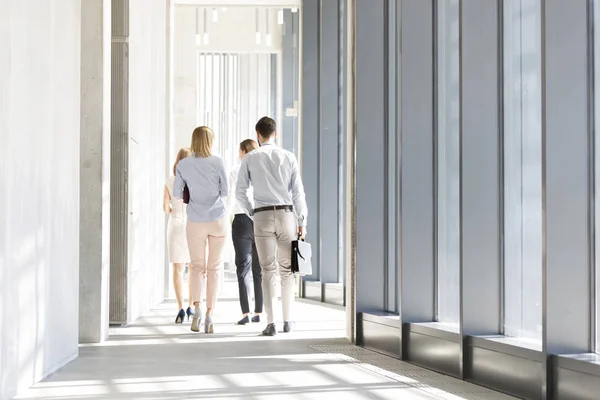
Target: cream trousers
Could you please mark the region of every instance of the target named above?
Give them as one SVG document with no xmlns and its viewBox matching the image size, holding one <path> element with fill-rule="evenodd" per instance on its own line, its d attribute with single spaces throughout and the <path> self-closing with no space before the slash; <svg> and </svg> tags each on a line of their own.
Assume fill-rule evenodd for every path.
<svg viewBox="0 0 600 400">
<path fill-rule="evenodd" d="M 278 265 L 281 281 L 281 289 L 283 316 L 283 320 L 289 322 L 293 321 L 293 309 L 295 282 L 294 275 L 291 270 L 291 242 L 297 239 L 297 220 L 294 212 L 283 210 L 258 211 L 254 216 L 254 226 L 255 240 L 258 256 L 262 271 L 262 284 L 265 310 L 267 314 L 268 323 L 274 323 L 273 304 L 276 292 L 276 270 Z"/>
</svg>

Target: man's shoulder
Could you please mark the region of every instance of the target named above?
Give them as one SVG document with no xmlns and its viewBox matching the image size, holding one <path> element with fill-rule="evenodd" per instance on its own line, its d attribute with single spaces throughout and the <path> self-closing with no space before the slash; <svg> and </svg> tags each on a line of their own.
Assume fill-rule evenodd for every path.
<svg viewBox="0 0 600 400">
<path fill-rule="evenodd" d="M 264 146 L 259 148 L 252 151 L 244 156 L 243 160 L 247 163 L 254 160 L 259 161 L 257 160 L 268 158 L 272 158 L 274 154 L 279 158 L 283 158 L 287 159 L 291 161 L 296 161 L 296 157 L 294 153 L 282 148 L 278 146 Z"/>
<path fill-rule="evenodd" d="M 291 162 L 297 162 L 297 157 L 296 157 L 295 153 L 292 152 L 288 150 L 282 148 L 278 148 L 280 152 L 281 155 L 286 158 Z"/>
<path fill-rule="evenodd" d="M 272 146 L 270 150 L 271 152 L 275 153 L 281 157 L 283 157 L 291 159 L 296 159 L 296 157 L 294 153 L 279 146 Z"/>
<path fill-rule="evenodd" d="M 260 147 L 258 148 L 253 150 L 245 155 L 242 160 L 242 163 L 248 163 L 249 161 L 257 159 L 261 157 L 265 154 L 264 148 Z"/>
</svg>

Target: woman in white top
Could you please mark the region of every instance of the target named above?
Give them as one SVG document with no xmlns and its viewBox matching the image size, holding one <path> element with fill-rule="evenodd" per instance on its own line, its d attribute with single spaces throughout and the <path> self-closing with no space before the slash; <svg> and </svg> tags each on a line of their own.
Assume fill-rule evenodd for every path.
<svg viewBox="0 0 600 400">
<path fill-rule="evenodd" d="M 263 306 L 262 279 L 262 273 L 256 249 L 254 237 L 254 227 L 252 219 L 245 214 L 235 198 L 235 188 L 240 167 L 239 163 L 233 168 L 230 179 L 230 187 L 229 207 L 230 211 L 234 216 L 232 227 L 232 237 L 235 253 L 235 260 L 239 291 L 239 298 L 243 316 L 238 322 L 239 325 L 244 325 L 250 322 L 250 317 L 249 296 L 253 285 L 254 292 L 254 315 L 251 319 L 252 322 L 260 322 L 260 316 Z M 253 139 L 248 139 L 241 142 L 239 148 L 239 156 L 240 160 L 248 153 L 258 148 L 258 144 Z M 249 272 L 252 271 L 252 280 Z M 251 279 L 253 283 L 251 286 Z"/>
<path fill-rule="evenodd" d="M 181 148 L 178 153 L 173 168 L 173 176 L 168 176 L 164 189 L 164 193 L 163 206 L 164 210 L 169 216 L 167 227 L 167 245 L 169 260 L 173 265 L 173 282 L 179 310 L 175 322 L 182 324 L 187 312 L 188 319 L 193 315 L 191 289 L 190 293 L 187 311 L 183 310 L 183 295 L 182 291 L 183 279 L 183 272 L 185 264 L 190 262 L 189 250 L 186 235 L 186 206 L 182 199 L 173 198 L 173 187 L 178 163 L 192 154 L 190 148 Z"/>
</svg>

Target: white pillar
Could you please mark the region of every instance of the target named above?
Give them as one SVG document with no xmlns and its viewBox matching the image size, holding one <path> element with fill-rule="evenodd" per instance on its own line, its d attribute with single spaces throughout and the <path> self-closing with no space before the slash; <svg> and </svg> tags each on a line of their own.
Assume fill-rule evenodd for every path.
<svg viewBox="0 0 600 400">
<path fill-rule="evenodd" d="M 94 343 L 104 341 L 108 336 L 109 275 L 110 201 L 110 139 L 111 111 L 110 107 L 111 95 L 111 0 L 86 0 L 81 3 L 81 131 L 80 154 L 80 256 L 79 339 L 80 343 Z"/>
</svg>

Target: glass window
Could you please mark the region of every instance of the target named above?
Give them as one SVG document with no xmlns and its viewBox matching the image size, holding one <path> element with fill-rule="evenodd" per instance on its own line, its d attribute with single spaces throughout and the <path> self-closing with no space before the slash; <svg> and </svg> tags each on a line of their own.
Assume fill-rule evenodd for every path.
<svg viewBox="0 0 600 400">
<path fill-rule="evenodd" d="M 437 152 L 437 321 L 459 325 L 460 296 L 460 151 L 459 147 L 460 111 L 459 50 L 459 0 L 438 0 L 437 5 Z"/>
<path fill-rule="evenodd" d="M 509 336 L 541 341 L 542 329 L 542 161 L 541 134 L 541 13 L 539 0 L 504 0 L 504 7 L 504 150 L 504 317 L 504 333 Z"/>
</svg>

